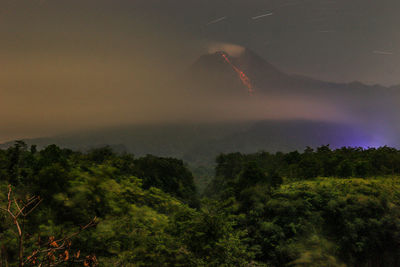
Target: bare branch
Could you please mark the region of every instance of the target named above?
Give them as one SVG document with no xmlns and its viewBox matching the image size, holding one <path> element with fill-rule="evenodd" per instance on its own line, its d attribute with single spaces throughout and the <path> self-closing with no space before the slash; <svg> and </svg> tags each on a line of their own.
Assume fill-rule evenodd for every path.
<svg viewBox="0 0 400 267">
<path fill-rule="evenodd" d="M 19 211 L 19 213 L 15 216 L 18 217 L 19 217 L 20 214 L 23 214 L 21 209 L 18 204 L 14 196 L 13 198 L 14 202 Z"/>
<path fill-rule="evenodd" d="M 22 216 L 26 217 L 33 209 L 37 207 L 37 205 L 41 202 L 40 198 L 35 196 L 36 197 L 31 198 L 31 200 L 25 204 L 24 205 L 22 208 L 23 209 L 19 209 L 19 213 L 16 215 L 17 217 L 22 214 Z M 26 209 L 36 201 L 38 201 L 39 199 L 39 202 L 29 211 L 27 211 L 29 212 L 25 214 L 22 212 Z"/>
<path fill-rule="evenodd" d="M 0 210 L 2 210 L 8 213 L 8 210 L 4 208 L 0 207 Z"/>
<path fill-rule="evenodd" d="M 87 229 L 96 225 L 97 225 L 97 217 L 95 216 L 89 223 L 82 227 L 76 232 L 73 233 L 68 236 L 55 241 L 56 242 L 65 242 L 65 241 L 70 239 L 75 236 L 80 234 L 83 231 Z"/>
<path fill-rule="evenodd" d="M 16 225 L 18 231 L 18 235 L 19 235 L 21 239 L 22 235 L 22 231 L 18 221 L 16 217 L 14 220 L 14 224 Z"/>
<path fill-rule="evenodd" d="M 48 266 L 55 266 L 67 262 L 84 262 L 97 264 L 97 258 L 93 255 L 87 256 L 86 259 L 79 259 L 79 252 L 74 256 L 69 257 L 69 253 L 68 251 L 71 245 L 70 239 L 78 235 L 83 231 L 93 226 L 97 225 L 97 217 L 95 217 L 87 224 L 80 227 L 77 231 L 55 241 L 53 237 L 49 238 L 49 241 L 42 245 L 40 241 L 40 235 L 38 242 L 38 249 L 34 250 L 32 254 L 24 260 L 23 256 L 24 250 L 23 244 L 24 234 L 20 224 L 23 223 L 25 218 L 41 204 L 42 200 L 39 196 L 34 196 L 27 198 L 26 202 L 19 200 L 20 204 L 13 194 L 11 185 L 8 186 L 7 204 L 7 208 L 0 207 L 0 210 L 6 212 L 19 232 L 12 230 L 19 240 L 19 266 L 36 263 L 38 266 L 42 266 L 48 260 Z M 45 246 L 45 249 L 40 249 Z M 62 250 L 66 250 L 63 253 Z"/>
<path fill-rule="evenodd" d="M 37 208 L 42 201 L 42 199 L 39 199 L 39 197 L 36 198 L 39 200 L 28 212 L 24 215 L 25 217 L 29 215 L 33 210 Z"/>
<path fill-rule="evenodd" d="M 8 194 L 8 208 L 6 209 L 10 210 L 11 206 L 11 194 L 12 190 L 11 185 L 10 183 L 8 186 L 9 189 Z"/>
</svg>

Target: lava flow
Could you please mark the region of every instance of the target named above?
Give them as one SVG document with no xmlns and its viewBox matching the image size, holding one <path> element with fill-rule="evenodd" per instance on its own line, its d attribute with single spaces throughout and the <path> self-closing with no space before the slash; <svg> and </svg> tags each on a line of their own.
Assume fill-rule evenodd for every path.
<svg viewBox="0 0 400 267">
<path fill-rule="evenodd" d="M 251 96 L 254 92 L 254 88 L 250 80 L 247 75 L 233 64 L 231 62 L 228 57 L 225 53 L 221 53 L 221 54 L 224 59 L 234 70 L 238 75 L 244 86 L 245 85 L 248 88 L 248 92 Z"/>
</svg>

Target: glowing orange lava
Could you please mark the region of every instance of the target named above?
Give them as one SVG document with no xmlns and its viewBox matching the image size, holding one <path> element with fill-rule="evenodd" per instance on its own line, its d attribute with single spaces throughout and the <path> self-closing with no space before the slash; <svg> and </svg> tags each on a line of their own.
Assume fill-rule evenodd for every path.
<svg viewBox="0 0 400 267">
<path fill-rule="evenodd" d="M 234 70 L 238 75 L 243 84 L 248 88 L 248 91 L 251 96 L 254 92 L 254 88 L 250 80 L 246 74 L 234 65 L 233 65 L 229 59 L 226 54 L 222 53 L 221 54 L 224 59 Z"/>
</svg>

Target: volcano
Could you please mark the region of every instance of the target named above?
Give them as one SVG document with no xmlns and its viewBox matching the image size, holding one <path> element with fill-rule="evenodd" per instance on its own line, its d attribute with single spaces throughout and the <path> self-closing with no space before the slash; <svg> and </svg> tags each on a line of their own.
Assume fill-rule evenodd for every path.
<svg viewBox="0 0 400 267">
<path fill-rule="evenodd" d="M 246 47 L 240 54 L 232 55 L 225 51 L 220 51 L 200 56 L 186 72 L 185 89 L 193 94 L 211 94 L 217 97 L 229 98 L 236 97 L 248 97 L 249 90 L 240 78 L 235 68 L 244 73 L 248 79 L 251 86 L 250 90 L 254 91 L 253 98 L 263 98 L 277 96 L 289 99 L 306 99 L 313 103 L 317 102 L 323 105 L 329 105 L 338 110 L 344 110 L 351 115 L 363 117 L 359 120 L 369 120 L 382 121 L 382 118 L 391 118 L 392 123 L 397 122 L 397 104 L 400 97 L 400 90 L 396 87 L 386 87 L 378 85 L 367 85 L 359 82 L 343 83 L 328 82 L 308 77 L 286 73 L 273 65 Z"/>
<path fill-rule="evenodd" d="M 231 63 L 245 73 L 254 87 L 258 94 L 267 94 L 314 95 L 326 96 L 336 98 L 356 96 L 360 100 L 367 100 L 367 98 L 371 98 L 375 101 L 384 97 L 391 97 L 399 92 L 398 87 L 386 87 L 378 85 L 367 85 L 359 82 L 343 83 L 327 82 L 309 77 L 286 73 L 278 68 L 274 66 L 251 50 L 246 48 L 238 55 L 231 55 L 225 51 L 220 51 L 200 56 L 190 68 L 186 71 L 186 87 L 192 90 L 206 91 L 210 91 L 214 93 L 228 92 L 231 94 L 239 94 L 246 91 L 237 74 L 221 55 L 226 55 Z"/>
<path fill-rule="evenodd" d="M 259 88 L 261 84 L 263 89 L 274 88 L 281 84 L 284 84 L 290 77 L 273 66 L 250 50 L 246 49 L 238 56 L 233 56 L 224 51 L 220 51 L 210 54 L 202 55 L 189 69 L 186 74 L 187 79 L 195 89 L 202 88 L 201 91 L 225 92 L 229 92 L 233 94 L 246 92 L 246 85 L 244 85 L 234 68 L 236 68 L 247 76 L 251 85 L 255 88 Z"/>
</svg>

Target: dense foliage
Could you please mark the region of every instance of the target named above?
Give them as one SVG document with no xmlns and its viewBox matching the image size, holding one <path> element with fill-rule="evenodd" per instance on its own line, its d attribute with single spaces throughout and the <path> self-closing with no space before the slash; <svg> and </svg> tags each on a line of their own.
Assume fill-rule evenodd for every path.
<svg viewBox="0 0 400 267">
<path fill-rule="evenodd" d="M 35 146 L 29 147 L 21 141 L 0 153 L 0 207 L 5 208 L 9 183 L 18 198 L 23 200 L 31 196 L 40 196 L 42 203 L 21 222 L 24 232 L 24 257 L 28 257 L 37 248 L 37 240 L 62 237 L 72 233 L 96 217 L 98 224 L 80 233 L 72 239 L 70 254 L 96 255 L 100 266 L 390 266 L 400 266 L 400 183 L 396 176 L 400 171 L 400 151 L 386 147 L 375 149 L 345 148 L 333 151 L 326 146 L 313 150 L 308 148 L 302 153 L 296 152 L 271 154 L 264 152 L 247 155 L 237 153 L 220 155 L 217 159 L 215 177 L 206 189 L 203 199 L 199 200 L 192 175 L 183 162 L 177 159 L 148 156 L 137 158 L 129 154 L 116 154 L 109 147 L 94 149 L 85 153 L 77 152 L 51 145 L 39 151 Z M 0 210 L 0 263 L 17 266 L 18 240 L 14 234 L 15 224 Z"/>
<path fill-rule="evenodd" d="M 95 149 L 86 153 L 75 152 L 52 145 L 40 151 L 33 147 L 28 148 L 23 142 L 17 142 L 12 148 L 0 151 L 0 205 L 6 205 L 8 183 L 12 185 L 16 194 L 22 199 L 32 195 L 39 195 L 43 200 L 39 207 L 25 220 L 24 225 L 26 234 L 25 243 L 25 256 L 30 255 L 35 248 L 38 236 L 45 239 L 51 236 L 64 236 L 90 221 L 94 216 L 98 217 L 98 225 L 83 232 L 72 241 L 72 248 L 84 255 L 96 255 L 101 266 L 221 266 L 243 265 L 251 260 L 251 256 L 241 238 L 245 236 L 245 232 L 234 228 L 236 223 L 234 215 L 226 213 L 225 209 L 217 203 L 206 203 L 199 207 L 192 175 L 180 160 L 149 156 L 137 159 L 127 154 L 117 155 L 108 148 Z M 14 227 L 13 222 L 7 219 L 7 214 L 1 213 L 0 236 L 2 251 L 2 263 L 6 261 L 15 267 L 17 255 L 17 240 L 13 233 Z M 133 175 L 139 175 L 142 179 L 137 178 Z"/>
<path fill-rule="evenodd" d="M 219 200 L 230 198 L 234 199 L 236 209 L 234 213 L 239 219 L 238 228 L 247 230 L 249 248 L 255 252 L 257 261 L 274 266 L 299 265 L 304 266 L 340 266 L 344 264 L 351 266 L 398 266 L 400 261 L 400 182 L 396 175 L 400 174 L 400 151 L 386 147 L 377 149 L 345 148 L 332 150 L 326 145 L 315 150 L 308 148 L 302 153 L 296 152 L 271 154 L 264 152 L 246 155 L 238 153 L 222 154 L 217 158 L 216 176 L 206 191 L 209 197 Z"/>
</svg>

